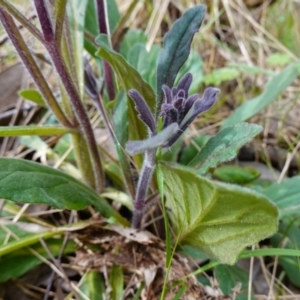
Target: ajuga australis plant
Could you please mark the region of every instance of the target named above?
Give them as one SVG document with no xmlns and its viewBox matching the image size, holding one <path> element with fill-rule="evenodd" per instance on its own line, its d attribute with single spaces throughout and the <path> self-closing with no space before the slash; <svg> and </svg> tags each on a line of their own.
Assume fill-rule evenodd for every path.
<svg viewBox="0 0 300 300">
<path fill-rule="evenodd" d="M 164 98 L 160 115 L 163 121 L 163 125 L 161 131 L 157 134 L 157 125 L 154 118 L 146 102 L 136 89 L 130 90 L 128 94 L 135 103 L 135 108 L 139 113 L 139 117 L 145 124 L 148 128 L 150 138 L 142 141 L 131 141 L 126 144 L 126 149 L 129 154 L 136 154 L 141 152 L 145 153 L 143 166 L 141 171 L 134 203 L 133 221 L 132 225 L 135 229 L 140 227 L 142 215 L 146 205 L 145 201 L 149 183 L 155 166 L 155 155 L 158 147 L 167 148 L 172 146 L 188 126 L 199 114 L 208 110 L 216 102 L 219 90 L 215 88 L 210 88 L 206 89 L 202 97 L 197 94 L 189 96 L 189 89 L 192 82 L 192 74 L 187 73 L 180 81 L 177 87 L 169 87 L 163 84 Z"/>
<path fill-rule="evenodd" d="M 38 135 L 62 135 L 69 133 L 72 137 L 76 163 L 81 175 L 81 180 L 49 167 L 23 160 L 0 158 L 0 198 L 23 203 L 43 203 L 59 208 L 80 210 L 91 204 L 107 221 L 126 227 L 141 230 L 149 201 L 159 194 L 164 211 L 166 235 L 169 225 L 174 236 L 174 244 L 189 245 L 224 263 L 233 264 L 243 249 L 273 234 L 277 228 L 277 208 L 264 196 L 245 188 L 216 182 L 204 176 L 219 164 L 233 159 L 240 148 L 261 132 L 262 128 L 254 124 L 242 123 L 225 128 L 208 140 L 202 149 L 185 166 L 178 164 L 177 157 L 171 161 L 163 161 L 163 152 L 172 151 L 175 143 L 198 116 L 207 111 L 217 102 L 220 92 L 218 88 L 208 87 L 199 94 L 190 93 L 193 78 L 198 74 L 180 73 L 190 54 L 192 41 L 204 18 L 206 9 L 205 5 L 197 5 L 187 10 L 174 24 L 164 38 L 162 48 L 156 52 L 157 65 L 149 64 L 142 76 L 133 66 L 135 61 L 128 62 L 116 49 L 124 25 L 121 21 L 111 36 L 105 11 L 105 1 L 57 1 L 33 0 L 40 27 L 35 26 L 8 1 L 0 0 L 0 20 L 18 54 L 38 89 L 30 92 L 39 97 L 61 125 L 0 128 L 1 136 Z M 96 107 L 116 149 L 118 161 L 112 159 L 115 169 L 107 168 L 109 154 L 99 150 L 84 99 L 84 91 Z M 35 54 L 26 43 L 17 25 L 16 20 L 32 34 L 43 46 L 57 75 L 60 91 L 58 95 L 54 93 L 38 65 Z M 94 74 L 84 51 L 88 52 L 92 60 L 97 60 L 97 66 L 101 65 L 102 86 Z M 83 17 L 88 6 L 94 14 L 95 28 L 88 30 L 93 16 L 86 23 Z M 143 44 L 131 48 L 151 58 Z M 116 208 L 123 205 L 132 210 L 132 218 Z M 111 192 L 109 184 L 122 193 L 127 200 L 122 202 L 117 192 Z M 138 180 L 133 176 L 132 167 L 138 171 Z M 155 80 L 150 79 L 145 74 L 155 74 Z M 120 203 L 115 206 L 111 199 Z M 33 97 L 25 96 L 34 102 Z M 106 176 L 112 181 L 105 181 Z"/>
</svg>

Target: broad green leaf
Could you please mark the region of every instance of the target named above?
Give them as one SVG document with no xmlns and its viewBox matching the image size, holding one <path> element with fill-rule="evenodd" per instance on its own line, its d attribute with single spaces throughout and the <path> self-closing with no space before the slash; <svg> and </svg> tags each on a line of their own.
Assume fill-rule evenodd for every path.
<svg viewBox="0 0 300 300">
<path fill-rule="evenodd" d="M 234 111 L 232 115 L 224 121 L 222 127 L 224 128 L 247 120 L 252 117 L 266 107 L 275 100 L 276 100 L 280 93 L 284 91 L 289 85 L 291 85 L 300 73 L 300 62 L 291 64 L 284 69 L 278 74 L 273 77 L 267 84 L 265 89 L 263 93 L 256 97 L 244 103 Z"/>
<path fill-rule="evenodd" d="M 103 298 L 103 294 L 105 294 L 106 290 L 105 283 L 103 278 L 98 271 L 88 271 L 88 272 L 85 276 L 81 285 L 80 286 L 80 290 L 89 298 L 87 299 L 98 300 L 102 300 Z M 84 298 L 79 295 L 80 300 L 86 300 L 86 298 Z"/>
<path fill-rule="evenodd" d="M 210 138 L 210 136 L 208 135 L 202 135 L 192 139 L 189 145 L 184 148 L 181 155 L 180 156 L 180 163 L 184 165 L 188 165 L 192 160 L 204 146 L 206 143 Z"/>
<path fill-rule="evenodd" d="M 249 284 L 248 286 L 249 277 L 248 273 L 244 270 L 236 266 L 220 265 L 218 265 L 214 270 L 215 275 L 218 280 L 219 286 L 224 295 L 229 295 L 233 293 L 233 290 L 237 285 L 239 283 L 241 284 L 240 288 L 240 292 L 235 299 L 240 300 L 249 300 L 248 297 L 248 292 Z M 250 299 L 254 299 L 253 293 Z"/>
<path fill-rule="evenodd" d="M 270 236 L 276 232 L 278 212 L 276 207 L 265 197 L 251 190 L 237 186 L 211 181 L 196 174 L 193 170 L 176 165 L 169 165 L 165 163 L 160 163 L 159 166 L 163 175 L 164 183 L 164 189 L 166 197 L 166 206 L 169 210 L 176 238 L 180 244 L 185 243 L 203 251 L 223 263 L 230 264 L 234 264 L 237 259 L 240 252 L 246 247 L 254 244 Z"/>
<path fill-rule="evenodd" d="M 35 267 L 43 263 L 39 258 L 32 253 L 30 251 L 28 248 L 23 248 L 16 251 L 12 252 L 2 256 L 0 260 L 0 270 L 1 268 L 0 277 L 0 282 L 4 282 L 10 279 L 16 279 Z M 51 239 L 46 241 L 47 246 L 51 254 L 55 257 L 59 255 L 61 251 L 63 243 L 63 239 L 59 239 Z M 37 242 L 30 247 L 45 258 L 49 258 L 49 252 L 45 250 L 39 242 Z M 73 253 L 75 248 L 75 244 L 71 241 L 68 241 L 63 253 L 66 254 Z"/>
<path fill-rule="evenodd" d="M 299 227 L 294 224 L 282 222 L 280 225 L 279 232 L 274 235 L 271 239 L 271 243 L 273 247 L 279 248 L 283 247 L 287 249 L 300 249 L 300 231 Z M 280 256 L 279 261 L 280 265 L 284 268 L 289 279 L 295 286 L 300 287 L 300 280 L 299 282 L 300 274 L 300 258 L 295 256 Z"/>
<path fill-rule="evenodd" d="M 112 67 L 116 73 L 120 81 L 122 82 L 124 87 L 127 91 L 131 89 L 136 89 L 143 97 L 146 101 L 149 107 L 153 112 L 155 104 L 155 95 L 152 89 L 149 84 L 145 82 L 141 76 L 132 66 L 128 64 L 122 56 L 113 50 L 108 48 L 104 43 L 101 43 L 100 48 L 96 54 L 101 57 L 107 61 Z"/>
<path fill-rule="evenodd" d="M 113 218 L 124 224 L 127 223 L 109 204 L 94 191 L 82 183 L 71 176 L 50 167 L 29 161 L 17 159 L 5 158 L 0 158 L 0 198 L 23 203 L 43 203 L 57 208 L 78 210 L 83 209 L 89 205 L 94 205 L 97 210 L 107 218 Z"/>
<path fill-rule="evenodd" d="M 46 107 L 48 107 L 47 106 L 43 97 L 39 91 L 37 90 L 22 90 L 17 93 L 22 97 L 27 100 L 29 100 L 41 106 Z"/>
<path fill-rule="evenodd" d="M 281 218 L 287 216 L 299 215 L 300 213 L 299 208 L 300 210 L 300 176 L 296 176 L 294 177 L 285 179 L 282 183 L 278 184 L 279 183 L 274 183 L 270 186 L 262 191 L 264 195 L 265 195 L 278 207 Z"/>
<path fill-rule="evenodd" d="M 204 76 L 203 81 L 206 85 L 210 85 L 210 84 L 218 86 L 219 85 L 223 82 L 225 81 L 229 81 L 237 78 L 240 74 L 240 72 L 235 68 L 223 67 L 225 68 L 216 69 L 211 72 L 211 73 Z"/>
<path fill-rule="evenodd" d="M 58 126 L 48 126 L 30 125 L 28 126 L 0 126 L 0 135 L 1 137 L 10 136 L 19 136 L 38 135 L 43 136 L 62 135 L 68 133 L 74 132 L 75 131 L 69 128 Z"/>
<path fill-rule="evenodd" d="M 256 179 L 260 176 L 260 172 L 255 169 L 256 168 L 243 167 L 231 165 L 225 165 L 215 169 L 213 172 L 213 176 L 218 179 L 225 182 L 230 183 L 242 184 L 246 184 Z"/>
<path fill-rule="evenodd" d="M 124 289 L 124 285 L 123 270 L 122 266 L 114 265 L 112 266 L 110 277 L 110 282 L 112 289 L 110 296 L 110 299 L 115 300 L 121 300 L 123 299 Z"/>
<path fill-rule="evenodd" d="M 173 86 L 175 79 L 180 69 L 187 59 L 190 53 L 190 48 L 194 35 L 199 29 L 205 14 L 206 6 L 202 5 L 197 5 L 187 10 L 173 25 L 170 31 L 165 35 L 162 49 L 159 56 L 157 70 L 157 107 L 160 107 L 162 102 L 163 96 L 162 85 L 165 84 L 171 87 Z"/>
<path fill-rule="evenodd" d="M 130 51 L 136 44 L 141 44 L 145 46 L 147 42 L 147 36 L 144 31 L 140 30 L 133 30 L 129 29 L 125 35 L 123 40 L 120 46 L 120 54 L 125 58 L 128 60 Z"/>
<path fill-rule="evenodd" d="M 204 174 L 211 168 L 215 167 L 222 162 L 230 161 L 236 156 L 239 149 L 245 144 L 253 139 L 257 135 L 262 131 L 262 127 L 258 125 L 254 124 L 245 123 L 242 123 L 226 128 L 222 130 L 215 136 L 211 138 L 207 141 L 205 145 L 202 149 L 197 155 L 189 164 L 191 166 L 196 167 L 198 174 Z"/>
<path fill-rule="evenodd" d="M 67 11 L 69 22 L 70 33 L 71 33 L 72 53 L 75 65 L 77 80 L 79 86 L 80 94 L 83 97 L 84 89 L 84 83 L 83 60 L 84 36 L 84 31 L 86 10 L 88 2 L 88 0 L 73 0 L 71 1 L 67 1 Z"/>
<path fill-rule="evenodd" d="M 159 53 L 160 49 L 157 45 L 153 45 L 149 52 L 146 49 L 145 45 L 141 43 L 138 43 L 132 46 L 128 54 L 128 58 L 127 59 L 130 64 L 138 71 L 146 82 L 154 89 L 156 88 L 156 67 Z"/>
</svg>

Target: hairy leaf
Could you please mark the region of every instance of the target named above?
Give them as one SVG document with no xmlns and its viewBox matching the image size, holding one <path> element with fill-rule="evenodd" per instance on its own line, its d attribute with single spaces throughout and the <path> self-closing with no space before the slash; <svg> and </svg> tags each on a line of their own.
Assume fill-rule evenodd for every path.
<svg viewBox="0 0 300 300">
<path fill-rule="evenodd" d="M 237 155 L 237 151 L 245 144 L 250 141 L 258 134 L 262 131 L 262 127 L 258 125 L 254 124 L 244 123 L 239 124 L 226 128 L 221 131 L 215 136 L 209 139 L 203 148 L 193 160 L 188 164 L 191 166 L 196 167 L 199 174 L 205 174 L 209 169 L 215 167 L 222 162 L 230 161 Z"/>
<path fill-rule="evenodd" d="M 162 146 L 179 131 L 179 127 L 177 123 L 173 123 L 171 124 L 156 135 L 147 139 L 148 140 L 136 141 L 129 141 L 126 145 L 126 151 L 131 155 L 144 152 L 147 150 L 153 149 L 159 147 L 157 146 Z"/>
<path fill-rule="evenodd" d="M 204 5 L 198 5 L 189 9 L 174 23 L 172 28 L 165 36 L 163 46 L 159 56 L 157 71 L 157 106 L 160 107 L 163 99 L 162 85 L 165 84 L 172 88 L 178 72 L 187 59 L 190 53 L 190 48 L 194 34 L 199 30 L 201 24 L 205 14 L 206 8 Z"/>
<path fill-rule="evenodd" d="M 266 107 L 273 101 L 276 100 L 280 93 L 284 91 L 297 77 L 300 73 L 300 63 L 298 62 L 292 64 L 288 66 L 281 72 L 273 77 L 268 83 L 263 93 L 253 99 L 246 102 L 236 109 L 232 115 L 224 121 L 222 127 L 224 128 L 247 120 L 252 117 Z"/>
<path fill-rule="evenodd" d="M 103 43 L 99 41 L 100 47 L 97 54 L 107 61 L 112 67 L 116 73 L 119 79 L 123 84 L 127 92 L 131 89 L 137 90 L 146 101 L 149 107 L 153 112 L 155 103 L 155 95 L 152 89 L 149 84 L 144 81 L 141 76 L 132 66 L 128 64 L 122 56 L 113 50 L 108 47 Z"/>
<path fill-rule="evenodd" d="M 166 207 L 169 208 L 171 220 L 172 220 L 176 237 L 179 243 L 186 243 L 205 252 L 223 263 L 234 264 L 240 252 L 246 247 L 256 243 L 263 239 L 268 237 L 275 233 L 277 229 L 277 222 L 278 212 L 276 207 L 265 197 L 248 189 L 232 185 L 210 181 L 194 173 L 193 170 L 182 167 L 164 163 L 160 163 L 159 166 L 163 174 L 164 182 L 164 189 L 166 197 Z"/>
<path fill-rule="evenodd" d="M 300 203 L 299 199 L 300 191 L 300 176 L 294 176 L 296 177 L 288 178 L 279 184 L 278 183 L 274 183 L 263 191 L 263 194 L 267 196 L 279 209 L 280 217 L 290 216 L 295 215 L 299 215 L 300 213 L 299 208 L 300 210 Z"/>
<path fill-rule="evenodd" d="M 22 203 L 43 203 L 58 208 L 79 210 L 93 204 L 97 210 L 107 218 L 114 218 L 122 223 L 127 223 L 109 204 L 94 191 L 76 179 L 60 171 L 34 162 L 18 159 L 4 158 L 0 158 L 0 198 Z"/>
</svg>

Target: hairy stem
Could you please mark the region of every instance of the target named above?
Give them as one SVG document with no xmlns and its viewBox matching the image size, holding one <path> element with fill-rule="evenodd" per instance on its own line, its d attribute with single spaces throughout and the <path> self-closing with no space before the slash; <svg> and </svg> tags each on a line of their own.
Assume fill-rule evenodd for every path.
<svg viewBox="0 0 300 300">
<path fill-rule="evenodd" d="M 48 84 L 38 66 L 36 62 L 30 52 L 18 29 L 11 16 L 0 7 L 0 18 L 3 25 L 7 33 L 20 57 L 45 99 L 48 105 L 59 121 L 64 126 L 73 128 L 74 127 L 71 123 L 67 118 L 59 105 L 56 100 Z"/>
<path fill-rule="evenodd" d="M 0 0 L 0 6 L 11 15 L 25 28 L 42 43 L 43 43 L 43 38 L 41 33 L 29 20 L 12 5 L 7 1 L 5 0 Z"/>
<path fill-rule="evenodd" d="M 100 194 L 104 188 L 104 173 L 92 127 L 78 91 L 66 66 L 62 58 L 60 49 L 54 42 L 54 35 L 50 18 L 47 9 L 43 0 L 34 0 L 37 12 L 44 36 L 45 42 L 45 46 L 53 62 L 53 64 L 64 86 L 69 97 L 78 120 L 84 135 L 89 145 L 91 157 L 93 161 L 93 165 L 96 182 L 96 189 Z"/>
<path fill-rule="evenodd" d="M 109 27 L 108 29 L 107 18 L 107 13 L 105 0 L 97 0 L 98 21 L 99 27 L 99 32 L 107 35 L 110 40 Z M 107 88 L 109 99 L 111 100 L 115 99 L 115 93 L 113 75 L 112 69 L 110 65 L 104 60 L 103 61 L 103 67 L 104 71 L 105 83 Z"/>
<path fill-rule="evenodd" d="M 141 227 L 141 223 L 142 219 L 146 206 L 146 197 L 149 186 L 155 166 L 155 161 L 156 149 L 154 150 L 150 150 L 145 152 L 144 160 L 139 179 L 135 198 L 134 203 L 134 207 L 132 223 L 132 227 L 138 229 L 142 228 Z"/>
</svg>

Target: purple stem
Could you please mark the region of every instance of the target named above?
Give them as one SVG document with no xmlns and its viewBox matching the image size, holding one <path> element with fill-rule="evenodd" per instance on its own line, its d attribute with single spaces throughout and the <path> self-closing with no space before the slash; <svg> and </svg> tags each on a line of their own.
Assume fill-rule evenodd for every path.
<svg viewBox="0 0 300 300">
<path fill-rule="evenodd" d="M 110 65 L 104 60 L 103 61 L 103 65 L 105 81 L 108 93 L 109 99 L 114 101 L 115 97 L 115 91 L 114 86 L 113 73 Z M 106 18 L 105 13 L 106 13 L 104 0 L 97 0 L 97 4 L 98 20 L 100 34 L 101 33 L 108 35 L 108 30 L 106 22 Z"/>
<path fill-rule="evenodd" d="M 148 151 L 145 153 L 143 167 L 142 167 L 139 179 L 135 198 L 134 203 L 134 207 L 132 223 L 132 227 L 138 229 L 142 228 L 141 227 L 142 218 L 146 207 L 147 205 L 146 201 L 146 197 L 148 189 L 152 176 L 153 172 L 155 168 L 155 161 L 156 149 L 154 150 Z"/>
<path fill-rule="evenodd" d="M 68 127 L 75 128 L 67 118 L 61 108 L 58 104 L 48 84 L 38 66 L 36 62 L 32 56 L 17 27 L 11 16 L 0 7 L 0 18 L 3 25 L 17 52 L 33 79 L 35 83 L 41 92 L 47 102 L 48 105 L 62 125 Z"/>
<path fill-rule="evenodd" d="M 51 22 L 47 11 L 45 12 L 47 9 L 45 5 L 45 0 L 34 0 L 37 12 L 42 29 L 43 33 L 47 36 L 47 40 L 45 36 L 45 46 L 53 62 L 55 68 L 67 92 L 73 107 L 76 115 L 81 126 L 85 137 L 89 145 L 90 149 L 90 153 L 93 160 L 93 165 L 94 171 L 96 178 L 96 188 L 98 192 L 102 192 L 104 187 L 104 173 L 101 162 L 99 154 L 92 127 L 82 102 L 78 91 L 64 62 L 60 51 L 60 47 L 55 44 L 55 40 Z"/>
</svg>

